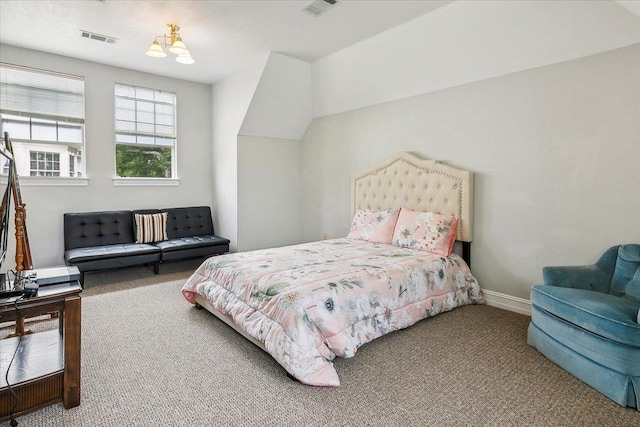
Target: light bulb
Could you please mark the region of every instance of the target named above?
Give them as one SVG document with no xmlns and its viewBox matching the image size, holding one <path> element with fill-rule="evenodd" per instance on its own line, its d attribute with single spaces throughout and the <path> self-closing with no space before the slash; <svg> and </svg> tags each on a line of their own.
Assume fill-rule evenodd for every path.
<svg viewBox="0 0 640 427">
<path fill-rule="evenodd" d="M 184 53 L 179 54 L 176 58 L 176 62 L 183 64 L 192 64 L 196 61 L 189 55 L 191 54 L 187 51 Z"/>
<path fill-rule="evenodd" d="M 157 41 L 158 40 L 154 40 L 154 41 L 146 53 L 149 56 L 157 58 L 163 58 L 167 56 L 167 55 Z"/>
<path fill-rule="evenodd" d="M 170 52 L 176 54 L 180 55 L 178 54 L 188 53 L 186 46 L 182 41 L 182 39 L 178 37 L 169 49 Z"/>
</svg>

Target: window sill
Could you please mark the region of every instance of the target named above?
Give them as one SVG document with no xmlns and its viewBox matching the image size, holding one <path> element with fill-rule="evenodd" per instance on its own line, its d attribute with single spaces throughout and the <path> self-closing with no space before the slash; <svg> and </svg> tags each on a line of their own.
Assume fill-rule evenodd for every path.
<svg viewBox="0 0 640 427">
<path fill-rule="evenodd" d="M 19 176 L 18 179 L 20 186 L 28 187 L 35 186 L 62 186 L 60 187 L 69 186 L 88 186 L 89 180 L 88 178 L 55 177 L 41 177 L 23 176 Z"/>
<path fill-rule="evenodd" d="M 179 179 L 161 178 L 121 178 L 117 177 L 112 179 L 114 186 L 155 186 L 159 187 L 166 186 L 178 186 L 180 181 Z"/>
</svg>

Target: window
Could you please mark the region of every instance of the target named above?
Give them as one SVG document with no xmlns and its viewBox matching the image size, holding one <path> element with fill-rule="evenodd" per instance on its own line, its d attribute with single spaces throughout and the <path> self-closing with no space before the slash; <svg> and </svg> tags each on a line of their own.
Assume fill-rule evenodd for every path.
<svg viewBox="0 0 640 427">
<path fill-rule="evenodd" d="M 69 176 L 72 177 L 75 175 L 75 156 L 72 154 L 70 154 L 69 157 Z"/>
<path fill-rule="evenodd" d="M 60 176 L 60 153 L 48 152 L 30 151 L 30 176 Z"/>
<path fill-rule="evenodd" d="M 54 177 L 84 177 L 83 153 L 85 148 L 84 141 L 84 80 L 79 77 L 1 63 L 0 68 L 0 113 L 2 133 L 8 132 L 12 139 L 14 156 L 17 172 L 21 176 Z M 60 164 L 62 160 L 72 156 L 76 159 L 73 167 Z"/>
<path fill-rule="evenodd" d="M 174 93 L 120 84 L 116 84 L 115 91 L 115 137 L 116 159 L 116 176 L 123 178 L 176 178 L 176 97 Z"/>
</svg>

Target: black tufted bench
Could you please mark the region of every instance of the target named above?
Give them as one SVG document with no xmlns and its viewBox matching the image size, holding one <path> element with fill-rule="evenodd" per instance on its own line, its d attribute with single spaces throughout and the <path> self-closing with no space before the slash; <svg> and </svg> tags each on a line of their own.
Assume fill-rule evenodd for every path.
<svg viewBox="0 0 640 427">
<path fill-rule="evenodd" d="M 159 209 L 106 211 L 100 212 L 64 213 L 65 264 L 78 266 L 84 280 L 84 272 L 145 264 L 153 264 L 155 274 L 159 273 L 160 262 L 221 254 L 229 251 L 229 240 L 215 235 L 209 206 Z M 168 240 L 154 243 L 135 243 L 136 235 L 134 214 L 162 213 L 167 211 L 167 222 L 166 227 Z"/>
</svg>

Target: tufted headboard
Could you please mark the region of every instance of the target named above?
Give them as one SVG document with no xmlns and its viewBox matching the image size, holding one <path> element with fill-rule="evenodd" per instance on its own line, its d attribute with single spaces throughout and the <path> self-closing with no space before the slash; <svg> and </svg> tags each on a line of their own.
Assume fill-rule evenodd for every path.
<svg viewBox="0 0 640 427">
<path fill-rule="evenodd" d="M 425 160 L 407 152 L 399 152 L 387 160 L 360 172 L 352 177 L 351 196 L 352 203 L 351 210 L 352 218 L 356 210 L 367 209 L 385 209 L 405 207 L 417 211 L 429 211 L 458 217 L 458 229 L 457 240 L 470 243 L 473 239 L 473 173 L 446 165 L 434 160 Z"/>
</svg>

